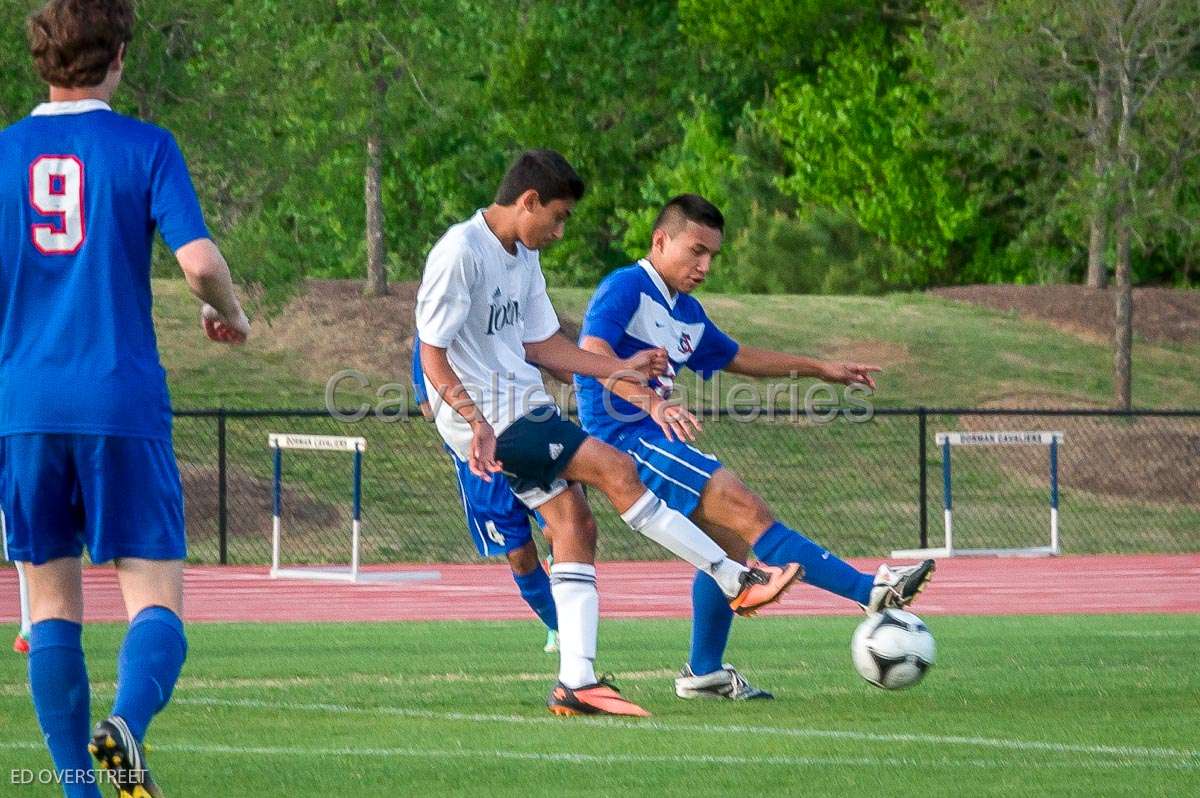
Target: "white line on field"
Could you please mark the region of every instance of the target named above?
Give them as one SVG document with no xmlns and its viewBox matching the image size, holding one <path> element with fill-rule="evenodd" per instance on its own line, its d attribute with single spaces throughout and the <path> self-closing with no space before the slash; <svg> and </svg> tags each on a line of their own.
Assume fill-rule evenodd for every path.
<svg viewBox="0 0 1200 798">
<path fill-rule="evenodd" d="M 1138 638 L 1186 637 L 1200 636 L 1200 629 L 1195 630 L 1147 630 L 1143 631 L 1133 630 L 1114 630 L 1098 631 L 1090 633 L 1095 636 Z"/>
<path fill-rule="evenodd" d="M 1029 752 L 1065 753 L 1124 757 L 1130 759 L 1178 759 L 1185 768 L 1200 768 L 1200 750 L 1098 745 L 964 736 L 860 732 L 856 731 L 737 725 L 677 724 L 655 721 L 627 721 L 605 718 L 579 718 L 572 722 L 611 728 L 724 735 L 729 736 L 746 734 L 806 738 L 818 738 L 890 743 L 906 742 L 924 744 L 967 746 Z M 558 718 L 492 714 L 443 712 L 387 706 L 375 707 L 359 707 L 337 704 L 280 702 L 250 699 L 178 698 L 172 703 L 183 705 L 347 714 L 370 714 L 433 720 L 545 725 L 551 724 L 564 725 Z"/>
<path fill-rule="evenodd" d="M 460 684 L 497 685 L 530 682 L 548 682 L 552 677 L 545 672 L 532 672 L 481 674 L 457 672 L 422 674 L 411 676 L 348 672 L 336 676 L 320 677 L 306 676 L 217 679 L 183 676 L 177 684 L 175 691 L 246 689 L 258 690 L 351 685 L 356 684 L 378 686 L 410 687 L 414 685 L 451 683 Z M 679 673 L 674 669 L 656 669 L 621 673 L 622 682 L 673 680 Z M 0 697 L 23 697 L 29 694 L 28 685 L 21 683 L 0 685 Z M 112 694 L 115 690 L 115 682 L 93 682 L 93 694 Z M 766 669 L 758 672 L 774 675 L 802 675 L 809 672 L 798 669 Z"/>
<path fill-rule="evenodd" d="M 319 748 L 159 744 L 153 746 L 155 753 L 299 757 L 438 758 L 500 759 L 553 763 L 610 765 L 627 764 L 734 766 L 774 765 L 788 767 L 806 766 L 913 767 L 937 767 L 960 768 L 965 766 L 1008 769 L 1014 766 L 1012 760 L 902 757 L 838 756 L 790 756 L 768 755 L 758 757 L 727 755 L 681 754 L 647 755 L 643 754 L 600 754 L 498 750 L 389 748 Z M 1132 763 L 1109 760 L 1077 765 L 1086 768 L 1122 769 L 1137 766 L 1191 770 L 1193 766 L 1183 763 Z M 36 751 L 45 749 L 42 744 L 30 742 L 0 742 L 0 750 Z M 1076 763 L 1034 762 L 1035 768 L 1075 767 Z"/>
</svg>

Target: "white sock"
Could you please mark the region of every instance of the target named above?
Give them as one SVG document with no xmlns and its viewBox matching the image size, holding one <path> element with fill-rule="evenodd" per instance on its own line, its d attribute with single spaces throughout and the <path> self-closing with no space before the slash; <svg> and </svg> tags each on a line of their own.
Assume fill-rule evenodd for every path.
<svg viewBox="0 0 1200 798">
<path fill-rule="evenodd" d="M 659 544 L 698 569 L 712 576 L 726 595 L 732 598 L 741 591 L 740 575 L 749 569 L 734 561 L 729 559 L 724 550 L 683 515 L 673 509 L 648 490 L 620 517 L 633 529 Z"/>
<path fill-rule="evenodd" d="M 22 637 L 28 638 L 31 631 L 31 622 L 28 585 L 23 562 L 15 562 L 16 567 L 19 579 L 19 593 L 21 618 L 20 633 Z"/>
<path fill-rule="evenodd" d="M 596 656 L 599 615 L 599 602 L 595 567 L 588 563 L 556 562 L 550 567 L 551 588 L 558 615 L 560 663 L 559 681 L 573 689 L 597 682 L 593 664 Z"/>
</svg>

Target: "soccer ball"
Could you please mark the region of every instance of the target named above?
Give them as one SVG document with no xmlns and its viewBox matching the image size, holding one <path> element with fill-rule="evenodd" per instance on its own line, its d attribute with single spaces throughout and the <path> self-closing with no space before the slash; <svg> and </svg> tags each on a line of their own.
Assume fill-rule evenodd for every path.
<svg viewBox="0 0 1200 798">
<path fill-rule="evenodd" d="M 851 640 L 852 659 L 859 674 L 873 685 L 886 689 L 899 689 L 913 686 L 920 681 L 935 660 L 935 645 L 933 637 L 925 624 L 918 616 L 906 611 L 895 609 L 886 609 L 881 612 L 870 614 L 857 628 Z"/>
</svg>

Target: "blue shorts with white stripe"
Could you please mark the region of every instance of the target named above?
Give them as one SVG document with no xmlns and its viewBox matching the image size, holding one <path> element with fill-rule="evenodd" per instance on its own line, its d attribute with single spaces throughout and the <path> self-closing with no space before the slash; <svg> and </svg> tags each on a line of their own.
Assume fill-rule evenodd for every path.
<svg viewBox="0 0 1200 798">
<path fill-rule="evenodd" d="M 543 520 L 539 514 L 531 513 L 512 492 L 509 482 L 503 474 L 493 474 L 491 482 L 485 481 L 471 472 L 467 463 L 458 459 L 450 449 L 445 447 L 454 463 L 467 526 L 476 549 L 481 557 L 499 556 L 524 546 L 532 540 L 531 515 L 542 525 Z"/>
<path fill-rule="evenodd" d="M 699 504 L 701 494 L 713 474 L 723 466 L 718 459 L 684 442 L 672 441 L 661 435 L 641 435 L 625 441 L 625 450 L 634 459 L 642 482 L 657 496 L 683 515 L 689 516 Z"/>
</svg>

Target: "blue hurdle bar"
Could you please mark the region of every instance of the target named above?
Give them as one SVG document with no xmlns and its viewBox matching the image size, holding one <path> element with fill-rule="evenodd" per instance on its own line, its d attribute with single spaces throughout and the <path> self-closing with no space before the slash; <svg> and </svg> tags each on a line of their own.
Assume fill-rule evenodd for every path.
<svg viewBox="0 0 1200 798">
<path fill-rule="evenodd" d="M 947 437 L 942 446 L 943 462 L 944 510 L 945 544 L 946 556 L 951 556 L 952 552 L 952 491 L 951 468 L 951 446 L 950 441 Z"/>
</svg>

